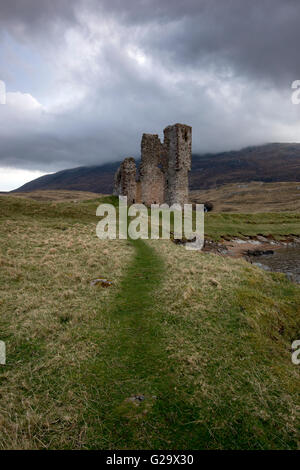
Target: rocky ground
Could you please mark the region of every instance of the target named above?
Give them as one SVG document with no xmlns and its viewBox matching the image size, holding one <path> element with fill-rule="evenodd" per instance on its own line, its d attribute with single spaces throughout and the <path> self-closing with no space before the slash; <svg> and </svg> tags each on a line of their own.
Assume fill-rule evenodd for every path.
<svg viewBox="0 0 300 470">
<path fill-rule="evenodd" d="M 284 247 L 300 245 L 300 237 L 290 235 L 282 240 L 275 240 L 272 235 L 266 236 L 257 235 L 257 236 L 238 238 L 222 238 L 220 242 L 216 242 L 212 240 L 205 240 L 203 251 L 216 253 L 229 256 L 236 258 L 245 257 L 246 259 L 253 256 L 272 255 L 275 251 Z"/>
<path fill-rule="evenodd" d="M 300 237 L 292 236 L 287 237 L 282 240 L 276 240 L 271 236 L 266 237 L 259 235 L 255 237 L 236 238 L 230 239 L 224 239 L 219 242 L 206 240 L 203 251 L 215 253 L 228 257 L 237 258 L 243 258 L 252 264 L 264 270 L 269 271 L 284 273 L 290 281 L 300 284 Z"/>
</svg>

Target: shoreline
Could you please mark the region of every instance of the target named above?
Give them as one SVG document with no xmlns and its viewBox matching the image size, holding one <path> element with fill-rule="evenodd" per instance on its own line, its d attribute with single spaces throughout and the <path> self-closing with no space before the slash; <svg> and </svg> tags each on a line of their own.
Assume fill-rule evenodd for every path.
<svg viewBox="0 0 300 470">
<path fill-rule="evenodd" d="M 221 255 L 230 256 L 236 258 L 242 258 L 259 257 L 263 255 L 271 255 L 279 249 L 287 247 L 300 246 L 300 236 L 293 235 L 291 234 L 280 240 L 275 239 L 272 235 L 262 236 L 264 235 L 236 237 L 231 238 L 227 237 L 222 237 L 220 243 L 209 239 L 205 239 L 204 246 L 202 251 L 215 253 Z"/>
</svg>

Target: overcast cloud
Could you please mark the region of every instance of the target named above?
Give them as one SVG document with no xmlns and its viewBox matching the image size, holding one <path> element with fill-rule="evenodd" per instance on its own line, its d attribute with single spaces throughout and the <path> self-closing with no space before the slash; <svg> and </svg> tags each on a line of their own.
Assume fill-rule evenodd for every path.
<svg viewBox="0 0 300 470">
<path fill-rule="evenodd" d="M 81 165 L 99 164 L 120 159 L 128 155 L 139 156 L 141 132 L 160 133 L 166 125 L 177 122 L 193 125 L 193 152 L 214 152 L 274 141 L 300 141 L 300 107 L 291 103 L 291 82 L 300 78 L 298 45 L 300 17 L 300 3 L 296 0 L 201 0 L 122 0 L 0 0 L 0 80 L 5 81 L 7 90 L 6 105 L 0 104 L 0 167 L 31 171 L 49 172 Z"/>
</svg>

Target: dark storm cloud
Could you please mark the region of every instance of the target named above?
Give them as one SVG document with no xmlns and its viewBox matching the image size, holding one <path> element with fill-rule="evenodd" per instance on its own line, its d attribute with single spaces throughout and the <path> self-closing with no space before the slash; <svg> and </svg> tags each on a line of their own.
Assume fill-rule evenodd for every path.
<svg viewBox="0 0 300 470">
<path fill-rule="evenodd" d="M 107 2 L 107 7 L 116 13 L 123 7 L 123 14 L 126 21 L 145 25 L 145 31 L 141 42 L 146 50 L 154 51 L 175 67 L 180 64 L 194 68 L 201 66 L 212 66 L 217 70 L 225 71 L 229 66 L 234 73 L 280 84 L 299 75 L 300 69 L 298 48 L 300 16 L 300 5 L 298 0 L 254 0 L 250 1 L 232 0 L 225 1 L 219 0 L 174 2 L 170 1 L 151 1 L 139 6 L 139 2 L 130 2 L 131 8 L 124 8 L 128 3 L 119 1 Z M 156 34 L 156 21 L 161 24 L 160 34 Z M 147 30 L 147 23 L 151 24 Z"/>
<path fill-rule="evenodd" d="M 74 8 L 77 2 L 68 0 L 1 0 L 0 5 L 0 28 L 1 32 L 8 31 L 20 38 L 24 39 L 35 34 L 38 30 L 41 36 L 47 32 L 48 27 L 58 22 L 70 22 L 72 23 L 76 21 L 74 12 Z"/>
<path fill-rule="evenodd" d="M 44 92 L 47 105 L 38 107 L 32 100 L 12 94 L 6 109 L 0 109 L 1 131 L 0 164 L 32 168 L 53 170 L 67 166 L 96 163 L 122 158 L 126 154 L 138 155 L 140 132 L 158 132 L 169 123 L 181 121 L 192 125 L 194 129 L 194 151 L 215 151 L 273 140 L 295 139 L 294 126 L 299 116 L 289 100 L 291 80 L 300 79 L 300 69 L 297 46 L 299 36 L 300 6 L 298 0 L 206 0 L 145 0 L 72 0 L 0 0 L 0 43 L 9 34 L 15 41 L 39 53 L 41 62 L 34 66 L 44 78 L 45 63 L 53 75 L 49 78 L 60 97 L 60 101 L 48 84 Z"/>
<path fill-rule="evenodd" d="M 42 36 L 46 33 L 45 27 L 60 21 L 76 25 L 78 10 L 85 8 L 100 15 L 104 13 L 116 18 L 122 24 L 132 25 L 141 29 L 138 40 L 145 49 L 160 55 L 165 55 L 164 59 L 175 65 L 181 63 L 195 68 L 203 64 L 223 67 L 230 66 L 236 73 L 245 74 L 251 73 L 255 76 L 276 81 L 281 77 L 294 76 L 299 72 L 300 64 L 297 44 L 299 39 L 300 7 L 298 0 L 243 0 L 187 0 L 183 1 L 165 0 L 72 0 L 9 0 L 2 0 L 0 22 L 3 28 L 10 26 L 16 34 L 22 33 L 30 37 L 37 28 Z"/>
</svg>

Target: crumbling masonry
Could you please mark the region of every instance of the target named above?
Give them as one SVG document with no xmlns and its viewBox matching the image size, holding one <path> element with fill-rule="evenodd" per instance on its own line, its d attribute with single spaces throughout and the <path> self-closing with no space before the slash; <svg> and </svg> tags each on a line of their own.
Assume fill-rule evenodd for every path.
<svg viewBox="0 0 300 470">
<path fill-rule="evenodd" d="M 132 204 L 136 202 L 137 185 L 136 180 L 136 164 L 134 158 L 130 157 L 124 160 L 117 171 L 115 175 L 114 188 L 114 195 L 126 195 L 129 204 Z"/>
<path fill-rule="evenodd" d="M 114 194 L 127 196 L 128 204 L 137 203 L 142 203 L 146 205 L 167 203 L 169 205 L 176 203 L 182 205 L 188 202 L 188 174 L 191 168 L 192 128 L 186 125 L 178 123 L 164 128 L 164 143 L 162 144 L 157 134 L 143 134 L 141 144 L 141 162 L 138 173 L 137 172 L 135 160 L 131 157 L 125 159 L 117 171 L 115 177 Z"/>
<path fill-rule="evenodd" d="M 139 170 L 141 190 L 141 202 L 147 206 L 149 206 L 154 203 L 159 204 L 164 203 L 164 175 L 162 170 L 161 163 L 163 152 L 163 148 L 158 135 L 147 134 L 143 134 L 141 144 L 141 162 Z"/>
</svg>

